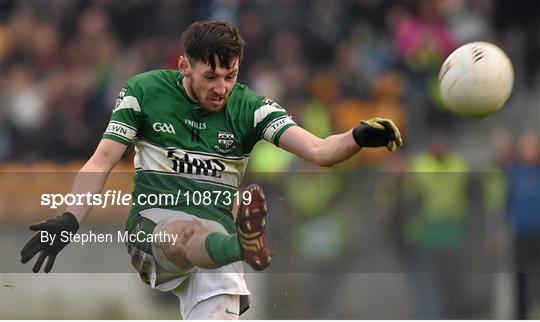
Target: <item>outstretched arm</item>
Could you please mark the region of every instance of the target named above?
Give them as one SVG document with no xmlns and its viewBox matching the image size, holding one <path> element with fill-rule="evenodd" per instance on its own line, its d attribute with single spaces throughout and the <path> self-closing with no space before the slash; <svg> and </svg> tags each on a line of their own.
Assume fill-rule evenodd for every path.
<svg viewBox="0 0 540 322">
<path fill-rule="evenodd" d="M 375 118 L 367 121 L 362 121 L 359 127 L 340 134 L 332 135 L 324 139 L 319 138 L 299 126 L 294 126 L 289 128 L 283 133 L 279 139 L 279 146 L 284 149 L 308 161 L 314 162 L 316 165 L 329 167 L 346 160 L 356 154 L 363 147 L 373 147 L 386 146 L 390 151 L 394 151 L 397 147 L 402 145 L 402 140 L 399 131 L 392 121 L 380 118 Z"/>
<path fill-rule="evenodd" d="M 279 146 L 284 149 L 308 161 L 310 161 L 320 166 L 331 166 L 342 161 L 346 160 L 357 153 L 362 148 L 354 141 L 351 130 L 341 134 L 332 135 L 324 139 L 319 138 L 306 130 L 298 126 L 293 126 L 286 130 L 279 139 Z"/>
<path fill-rule="evenodd" d="M 121 158 L 127 147 L 126 145 L 117 142 L 109 139 L 102 139 L 93 155 L 80 170 L 75 180 L 70 193 L 75 195 L 82 194 L 97 194 L 101 192 L 110 172 Z M 65 211 L 74 215 L 80 224 L 93 206 L 85 204 L 79 205 L 68 206 Z"/>
<path fill-rule="evenodd" d="M 47 262 L 43 271 L 47 273 L 50 272 L 53 266 L 55 259 L 58 254 L 69 242 L 61 239 L 57 236 L 65 232 L 76 233 L 80 223 L 91 209 L 91 205 L 86 205 L 67 206 L 66 212 L 60 216 L 30 226 L 30 230 L 37 232 L 24 246 L 20 254 L 22 263 L 26 263 L 39 253 L 38 258 L 35 263 L 33 268 L 33 272 L 38 273 L 46 258 Z M 100 193 L 110 172 L 120 159 L 126 149 L 126 145 L 107 139 L 102 139 L 93 155 L 81 169 L 78 174 L 74 182 L 71 193 L 75 195 L 94 194 Z M 42 234 L 53 236 L 52 242 L 42 241 Z"/>
</svg>

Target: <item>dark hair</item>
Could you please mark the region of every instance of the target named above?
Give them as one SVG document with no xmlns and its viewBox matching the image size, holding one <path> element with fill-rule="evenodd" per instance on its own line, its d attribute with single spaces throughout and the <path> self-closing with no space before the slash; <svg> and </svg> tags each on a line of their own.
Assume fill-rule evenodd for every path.
<svg viewBox="0 0 540 322">
<path fill-rule="evenodd" d="M 181 38 L 186 57 L 192 61 L 206 63 L 210 63 L 212 70 L 215 70 L 216 66 L 215 56 L 217 55 L 221 66 L 228 69 L 237 58 L 240 64 L 242 59 L 245 42 L 240 35 L 238 29 L 228 23 L 220 21 L 198 21 L 191 24 L 182 34 Z"/>
</svg>

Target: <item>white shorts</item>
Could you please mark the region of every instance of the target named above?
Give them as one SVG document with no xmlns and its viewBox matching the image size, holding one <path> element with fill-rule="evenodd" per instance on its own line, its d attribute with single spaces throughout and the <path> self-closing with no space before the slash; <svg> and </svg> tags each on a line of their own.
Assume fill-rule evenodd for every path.
<svg viewBox="0 0 540 322">
<path fill-rule="evenodd" d="M 221 294 L 205 300 L 196 304 L 188 315 L 182 318 L 186 320 L 239 320 L 239 315 L 240 299 L 241 295 Z"/>
<path fill-rule="evenodd" d="M 162 291 L 171 291 L 179 297 L 182 317 L 187 317 L 194 306 L 200 302 L 220 294 L 227 294 L 240 295 L 240 314 L 248 309 L 251 301 L 251 294 L 247 288 L 243 275 L 242 262 L 237 262 L 214 269 L 206 269 L 195 267 L 188 270 L 182 270 L 177 267 L 165 256 L 160 248 L 152 244 L 152 255 L 129 243 L 127 243 L 128 251 L 131 256 L 133 265 L 138 272 L 142 280 L 153 288 Z M 155 224 L 152 234 L 159 234 L 169 223 L 179 220 L 196 220 L 200 222 L 209 230 L 227 234 L 225 228 L 218 223 L 210 220 L 202 219 L 184 212 L 165 209 L 153 208 L 142 211 L 140 215 Z"/>
</svg>

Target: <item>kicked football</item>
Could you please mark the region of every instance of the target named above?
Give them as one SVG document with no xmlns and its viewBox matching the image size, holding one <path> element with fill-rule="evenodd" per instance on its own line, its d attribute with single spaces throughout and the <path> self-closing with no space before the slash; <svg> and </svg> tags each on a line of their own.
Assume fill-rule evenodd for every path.
<svg viewBox="0 0 540 322">
<path fill-rule="evenodd" d="M 510 96 L 514 80 L 514 74 L 512 64 L 506 54 L 499 48 L 491 43 L 483 42 L 473 42 L 461 46 L 448 56 L 441 68 L 439 75 L 440 92 L 447 109 L 460 116 L 468 118 L 480 118 L 493 114 L 502 108 Z"/>
</svg>

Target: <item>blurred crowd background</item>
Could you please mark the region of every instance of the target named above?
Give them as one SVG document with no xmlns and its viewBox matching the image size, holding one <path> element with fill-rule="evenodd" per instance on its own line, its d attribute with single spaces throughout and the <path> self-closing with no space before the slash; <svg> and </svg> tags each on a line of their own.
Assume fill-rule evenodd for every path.
<svg viewBox="0 0 540 322">
<path fill-rule="evenodd" d="M 321 137 L 351 129 L 362 119 L 377 116 L 393 118 L 403 132 L 406 144 L 399 153 L 390 154 L 383 149 L 367 151 L 334 169 L 322 171 L 262 141 L 251 154 L 249 180 L 256 180 L 269 191 L 272 213 L 271 239 L 283 258 L 310 267 L 290 276 L 269 273 L 258 285 L 255 297 L 264 292 L 259 318 L 508 318 L 540 315 L 538 264 L 540 244 L 540 2 L 524 0 L 446 0 L 234 1 L 62 1 L 5 1 L 0 2 L 0 106 L 0 159 L 4 169 L 41 169 L 39 164 L 53 165 L 54 171 L 72 171 L 92 154 L 107 124 L 117 94 L 129 77 L 147 70 L 165 68 L 176 69 L 181 50 L 180 33 L 194 20 L 219 18 L 237 25 L 247 43 L 238 81 L 279 102 L 300 125 Z M 437 78 L 440 66 L 449 53 L 464 43 L 479 40 L 495 43 L 508 54 L 515 68 L 514 92 L 504 110 L 483 120 L 463 120 L 446 111 L 438 95 Z M 11 212 L 2 211 L 2 227 L 21 228 L 24 220 L 38 220 L 8 207 Z M 116 212 L 93 224 L 110 227 L 122 222 L 125 214 Z M 473 254 L 492 266 L 481 269 L 464 268 Z M 2 203 L 26 189 L 2 189 Z M 129 169 L 133 152 L 126 154 L 124 169 Z M 287 260 L 276 264 L 280 273 L 286 272 Z M 366 273 L 351 276 L 344 272 Z M 14 308 L 10 316 L 19 317 Z"/>
</svg>

